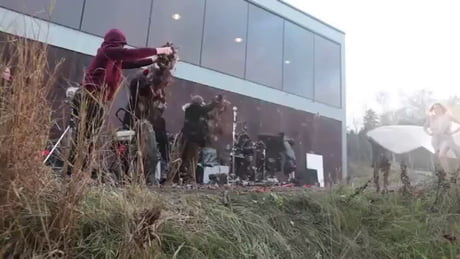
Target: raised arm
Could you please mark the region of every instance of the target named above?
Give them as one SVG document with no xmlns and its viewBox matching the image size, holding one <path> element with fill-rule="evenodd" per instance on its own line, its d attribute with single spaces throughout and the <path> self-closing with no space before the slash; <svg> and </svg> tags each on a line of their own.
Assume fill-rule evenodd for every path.
<svg viewBox="0 0 460 259">
<path fill-rule="evenodd" d="M 453 116 L 454 115 L 449 115 L 449 117 L 451 121 L 456 123 L 459 124 L 460 124 L 460 120 Z"/>
<path fill-rule="evenodd" d="M 203 106 L 202 108 L 205 113 L 207 113 L 211 111 L 218 106 L 219 103 L 216 101 L 212 101 L 212 102 Z"/>
<path fill-rule="evenodd" d="M 131 69 L 138 68 L 151 65 L 154 62 L 153 59 L 149 58 L 145 59 L 143 59 L 132 61 L 123 61 L 122 64 L 122 69 Z"/>
<path fill-rule="evenodd" d="M 430 117 L 427 117 L 427 118 L 424 124 L 423 128 L 426 133 L 431 136 L 433 134 L 429 131 L 430 123 Z"/>
<path fill-rule="evenodd" d="M 107 48 L 105 51 L 106 56 L 111 59 L 117 60 L 128 61 L 133 61 L 146 58 L 151 56 L 164 54 L 168 55 L 172 53 L 172 49 L 170 47 L 158 48 L 139 48 L 135 49 L 119 48 L 113 47 L 115 48 Z"/>
<path fill-rule="evenodd" d="M 211 111 L 219 105 L 223 103 L 224 101 L 223 96 L 221 95 L 217 95 L 214 100 L 210 103 L 203 106 L 203 110 L 206 112 L 210 112 Z"/>
<path fill-rule="evenodd" d="M 456 123 L 459 124 L 460 124 L 460 120 L 459 120 L 455 117 L 453 115 L 449 115 L 449 117 L 451 121 Z M 457 128 L 453 131 L 449 134 L 455 134 L 459 132 L 460 131 L 460 127 Z"/>
</svg>

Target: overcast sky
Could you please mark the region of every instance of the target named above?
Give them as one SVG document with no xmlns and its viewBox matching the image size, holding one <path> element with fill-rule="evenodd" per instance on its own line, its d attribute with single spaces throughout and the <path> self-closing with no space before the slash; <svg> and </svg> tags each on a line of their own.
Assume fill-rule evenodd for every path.
<svg viewBox="0 0 460 259">
<path fill-rule="evenodd" d="M 375 95 L 382 90 L 388 91 L 393 95 L 390 105 L 394 107 L 398 105 L 398 96 L 400 92 L 410 93 L 418 89 L 431 89 L 437 97 L 441 98 L 456 94 L 460 96 L 460 1 L 450 0 L 347 0 L 286 0 L 292 4 L 346 33 L 346 53 L 347 121 L 349 126 L 357 119 L 361 119 L 363 108 L 379 108 L 375 100 Z"/>
</svg>

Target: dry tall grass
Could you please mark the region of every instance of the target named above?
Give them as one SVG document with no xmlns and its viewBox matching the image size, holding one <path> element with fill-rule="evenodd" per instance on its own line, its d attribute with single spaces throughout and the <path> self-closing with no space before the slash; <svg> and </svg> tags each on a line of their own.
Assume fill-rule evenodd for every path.
<svg viewBox="0 0 460 259">
<path fill-rule="evenodd" d="M 71 258 L 92 254 L 94 245 L 99 243 L 93 239 L 94 233 L 87 230 L 96 229 L 100 221 L 107 219 L 116 224 L 120 223 L 124 233 L 120 243 L 116 243 L 115 251 L 123 258 L 129 258 L 131 254 L 136 254 L 133 245 L 140 251 L 156 244 L 151 241 L 156 239 L 151 229 L 160 214 L 157 201 L 143 207 L 138 200 L 128 207 L 130 192 L 115 192 L 100 186 L 92 189 L 92 195 L 88 195 L 91 172 L 94 168 L 102 176 L 107 174 L 102 156 L 106 154 L 110 144 L 101 133 L 89 140 L 85 138 L 83 129 L 72 136 L 78 139 L 76 157 L 72 172 L 72 177 L 62 177 L 43 165 L 44 158 L 41 154 L 47 145 L 50 129 L 53 124 L 51 116 L 51 107 L 48 98 L 59 72 L 59 64 L 50 68 L 47 59 L 47 45 L 16 37 L 12 37 L 0 44 L 0 66 L 9 66 L 13 68 L 13 81 L 0 87 L 0 142 L 2 146 L 0 150 L 0 257 L 5 258 L 20 258 L 61 256 Z M 88 118 L 85 113 L 87 104 L 82 102 L 78 123 L 83 126 Z M 110 213 L 105 217 L 92 219 L 93 213 L 100 202 L 105 213 Z M 119 204 L 110 204 L 114 198 L 113 194 L 123 201 Z M 148 193 L 143 187 L 130 186 L 130 190 L 141 190 Z M 93 152 L 88 157 L 88 147 L 94 143 Z M 95 206 L 88 208 L 88 203 Z M 96 234 L 107 233 L 95 231 Z M 91 199 L 97 196 L 99 200 Z M 84 165 L 87 158 L 89 163 Z"/>
<path fill-rule="evenodd" d="M 1 94 L 0 127 L 0 141 L 2 145 L 0 152 L 0 227 L 1 237 L 0 254 L 7 256 L 19 255 L 26 257 L 42 253 L 68 253 L 74 242 L 72 232 L 78 219 L 75 212 L 78 204 L 84 192 L 84 185 L 72 181 L 66 184 L 60 183 L 51 170 L 43 165 L 43 158 L 41 154 L 46 146 L 51 125 L 51 108 L 47 98 L 55 81 L 59 66 L 49 68 L 47 58 L 47 46 L 42 44 L 17 37 L 11 37 L 0 46 L 0 63 L 13 67 L 13 82 L 2 85 Z"/>
<path fill-rule="evenodd" d="M 176 192 L 156 193 L 144 186 L 129 185 L 123 188 L 102 185 L 91 187 L 86 183 L 89 173 L 76 169 L 70 181 L 62 181 L 49 169 L 43 166 L 40 154 L 47 142 L 51 121 L 51 113 L 47 98 L 59 68 L 49 68 L 46 60 L 46 46 L 13 37 L 8 48 L 2 47 L 0 63 L 14 66 L 14 82 L 1 88 L 0 113 L 0 233 L 0 257 L 5 258 L 161 258 L 261 258 L 460 258 L 460 188 L 454 187 L 441 193 L 433 206 L 436 195 L 431 189 L 406 197 L 394 192 L 384 196 L 364 192 L 350 200 L 351 191 L 344 189 L 329 192 L 299 191 L 288 194 L 231 193 L 223 200 L 221 193 L 198 193 Z"/>
</svg>

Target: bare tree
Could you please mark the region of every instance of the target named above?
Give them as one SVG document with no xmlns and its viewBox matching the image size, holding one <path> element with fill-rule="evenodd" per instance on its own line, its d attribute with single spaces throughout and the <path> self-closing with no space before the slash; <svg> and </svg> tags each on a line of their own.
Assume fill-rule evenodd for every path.
<svg viewBox="0 0 460 259">
<path fill-rule="evenodd" d="M 382 112 L 383 113 L 384 113 L 388 112 L 389 108 L 389 103 L 391 98 L 390 97 L 389 93 L 384 91 L 381 91 L 376 94 L 376 100 L 379 105 L 380 105 Z"/>
</svg>

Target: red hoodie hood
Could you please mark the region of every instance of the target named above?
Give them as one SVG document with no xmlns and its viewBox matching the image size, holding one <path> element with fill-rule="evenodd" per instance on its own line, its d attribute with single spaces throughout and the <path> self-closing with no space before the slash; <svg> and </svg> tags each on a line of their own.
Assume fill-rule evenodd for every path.
<svg viewBox="0 0 460 259">
<path fill-rule="evenodd" d="M 123 66 L 126 62 L 125 68 L 134 68 L 152 64 L 152 59 L 147 57 L 157 54 L 156 48 L 125 49 L 123 45 L 127 43 L 124 33 L 117 29 L 111 29 L 104 37 L 104 41 L 98 50 L 96 55 L 88 68 L 86 75 L 85 73 L 84 85 L 86 89 L 92 92 L 97 91 L 101 92 L 102 90 L 106 91 L 106 100 L 111 101 L 118 88 L 121 78 Z"/>
<path fill-rule="evenodd" d="M 103 42 L 101 47 L 114 46 L 119 46 L 126 45 L 127 43 L 126 37 L 123 32 L 117 29 L 112 29 L 106 33 L 104 37 L 104 42 Z"/>
</svg>

